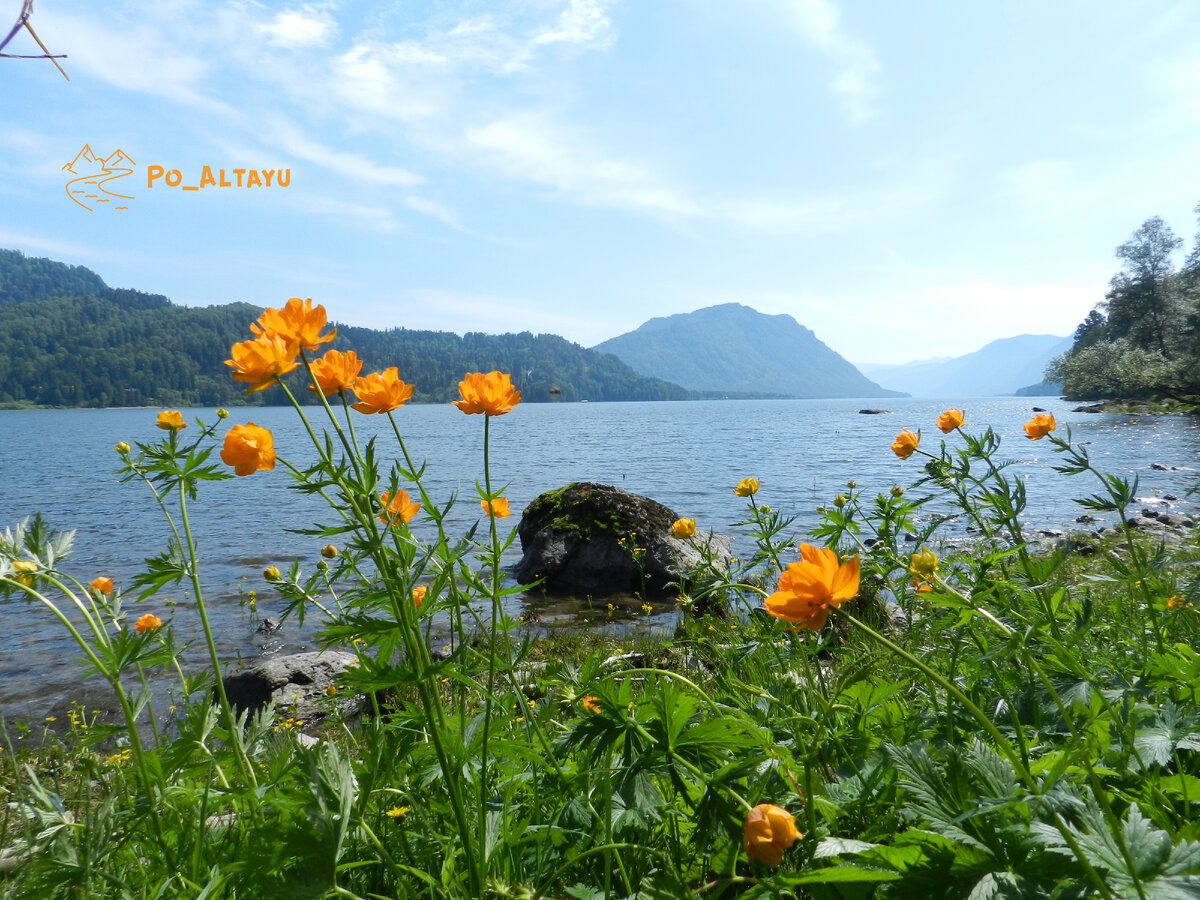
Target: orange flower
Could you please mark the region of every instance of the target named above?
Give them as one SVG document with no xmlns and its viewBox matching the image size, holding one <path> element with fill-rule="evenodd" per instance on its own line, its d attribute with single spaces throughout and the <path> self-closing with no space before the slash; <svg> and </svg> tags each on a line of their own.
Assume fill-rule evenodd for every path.
<svg viewBox="0 0 1200 900">
<path fill-rule="evenodd" d="M 740 480 L 733 492 L 740 497 L 748 497 L 753 495 L 758 492 L 760 485 L 757 479 L 750 477 Z"/>
<path fill-rule="evenodd" d="M 180 431 L 186 427 L 179 410 L 168 410 L 159 413 L 156 418 L 156 427 L 164 430 L 175 431 Z"/>
<path fill-rule="evenodd" d="M 154 615 L 147 613 L 138 618 L 134 624 L 134 629 L 138 634 L 142 634 L 159 629 L 163 624 L 161 619 Z"/>
<path fill-rule="evenodd" d="M 765 609 L 770 615 L 815 631 L 824 625 L 830 608 L 837 609 L 843 601 L 851 599 L 859 592 L 859 558 L 856 556 L 840 564 L 837 556 L 832 550 L 805 544 L 800 546 L 801 561 L 789 564 L 779 579 L 776 592 L 768 596 L 764 602 Z"/>
<path fill-rule="evenodd" d="M 320 330 L 326 325 L 326 311 L 320 304 L 313 308 L 311 299 L 290 298 L 282 310 L 271 308 L 264 310 L 257 323 L 250 326 L 253 333 L 262 336 L 278 336 L 289 342 L 295 342 L 301 349 L 317 351 L 320 344 L 333 340 L 337 333 L 335 329 L 325 335 L 319 335 Z"/>
<path fill-rule="evenodd" d="M 745 850 L 749 859 L 758 860 L 774 867 L 780 863 L 784 851 L 794 843 L 800 836 L 791 813 L 775 805 L 763 803 L 754 807 L 745 817 L 743 834 Z"/>
<path fill-rule="evenodd" d="M 220 457 L 226 464 L 232 467 L 238 476 L 246 476 L 255 472 L 275 469 L 276 459 L 273 444 L 273 437 L 270 431 L 253 423 L 233 426 L 226 435 Z"/>
<path fill-rule="evenodd" d="M 507 498 L 500 497 L 490 501 L 484 500 L 480 501 L 484 514 L 490 517 L 501 518 L 510 516 L 509 504 Z"/>
<path fill-rule="evenodd" d="M 903 429 L 896 437 L 890 448 L 901 459 L 908 459 L 916 450 L 920 440 L 920 430 L 915 434 L 908 429 Z"/>
<path fill-rule="evenodd" d="M 671 525 L 671 535 L 677 539 L 685 539 L 695 536 L 696 524 L 694 519 L 686 518 L 680 518 Z"/>
<path fill-rule="evenodd" d="M 1055 430 L 1056 426 L 1055 420 L 1052 414 L 1044 414 L 1038 413 L 1031 420 L 1024 425 L 1024 430 L 1028 439 L 1033 440 L 1038 440 Z"/>
<path fill-rule="evenodd" d="M 461 400 L 450 401 L 466 414 L 477 414 L 482 413 L 488 416 L 496 416 L 508 413 L 520 402 L 521 394 L 511 385 L 511 375 L 493 371 L 488 373 L 468 373 L 459 384 Z"/>
<path fill-rule="evenodd" d="M 411 595 L 415 606 L 419 608 L 426 597 L 428 589 L 426 585 L 417 585 L 411 589 Z"/>
<path fill-rule="evenodd" d="M 235 381 L 250 383 L 247 394 L 266 389 L 279 377 L 297 368 L 298 343 L 281 336 L 263 334 L 252 340 L 234 344 L 231 348 L 231 358 L 224 363 L 234 370 L 232 376 Z"/>
<path fill-rule="evenodd" d="M 421 507 L 420 503 L 411 502 L 409 495 L 403 490 L 398 490 L 394 497 L 386 492 L 381 495 L 380 500 L 385 514 L 378 517 L 379 521 L 394 528 L 399 522 L 409 523 Z"/>
<path fill-rule="evenodd" d="M 965 420 L 965 414 L 961 409 L 948 409 L 939 416 L 936 421 L 937 427 L 944 433 L 948 433 L 962 426 Z"/>
<path fill-rule="evenodd" d="M 114 588 L 114 581 L 110 578 L 101 576 L 96 578 L 89 582 L 89 586 L 98 593 L 105 595 L 111 593 Z"/>
<path fill-rule="evenodd" d="M 358 376 L 363 364 L 354 351 L 342 352 L 331 349 L 323 356 L 311 362 L 312 374 L 317 386 L 309 385 L 308 390 L 314 392 L 319 388 L 323 395 L 328 396 L 351 388 Z"/>
<path fill-rule="evenodd" d="M 389 412 L 403 405 L 412 395 L 414 386 L 399 379 L 397 367 L 390 367 L 379 373 L 370 373 L 355 379 L 350 387 L 361 402 L 352 405 L 354 409 L 365 414 L 381 414 Z"/>
<path fill-rule="evenodd" d="M 582 703 L 583 708 L 588 714 L 593 715 L 599 714 L 602 709 L 599 698 L 593 695 L 588 695 L 583 698 Z"/>
</svg>

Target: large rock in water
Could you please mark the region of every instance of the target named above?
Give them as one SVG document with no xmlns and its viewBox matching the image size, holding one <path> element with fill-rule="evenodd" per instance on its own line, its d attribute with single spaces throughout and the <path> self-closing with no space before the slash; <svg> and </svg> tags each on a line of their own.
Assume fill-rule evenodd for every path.
<svg viewBox="0 0 1200 900">
<path fill-rule="evenodd" d="M 336 689 L 336 677 L 358 661 L 354 653 L 328 650 L 299 653 L 269 658 L 224 677 L 224 687 L 229 701 L 238 713 L 245 711 L 254 715 L 273 701 L 277 717 L 288 716 L 305 723 L 319 720 L 332 713 L 346 718 L 361 711 L 363 696 L 327 692 L 331 687 Z"/>
<path fill-rule="evenodd" d="M 525 510 L 517 532 L 525 555 L 512 572 L 522 585 L 539 580 L 546 591 L 587 597 L 623 593 L 662 595 L 673 593 L 669 584 L 680 580 L 702 557 L 697 547 L 707 546 L 724 563 L 731 557 L 728 538 L 699 532 L 690 541 L 673 538 L 669 530 L 679 516 L 672 510 L 651 499 L 604 484 L 576 483 L 540 495 Z"/>
</svg>

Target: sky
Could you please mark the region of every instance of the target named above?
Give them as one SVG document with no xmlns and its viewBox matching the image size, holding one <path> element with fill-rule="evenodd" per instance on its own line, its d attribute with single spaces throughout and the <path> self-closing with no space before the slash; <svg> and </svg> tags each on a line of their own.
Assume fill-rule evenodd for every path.
<svg viewBox="0 0 1200 900">
<path fill-rule="evenodd" d="M 49 60 L 0 59 L 0 246 L 92 268 L 111 285 L 164 294 L 179 303 L 282 305 L 290 296 L 313 297 L 335 321 L 378 328 L 553 333 L 590 347 L 649 320 L 730 301 L 793 317 L 852 363 L 896 363 L 971 353 L 993 339 L 1022 334 L 1068 335 L 1098 302 L 1119 266 L 1113 251 L 1151 216 L 1160 216 L 1192 248 L 1200 199 L 1200 4 L 1193 2 L 876 3 L 821 0 L 435 0 L 285 3 L 242 0 L 37 0 L 29 22 L 71 78 L 68 83 Z M 104 184 L 126 201 L 72 200 L 66 170 L 86 144 L 100 159 L 122 150 L 131 171 Z M 237 185 L 236 169 L 288 173 L 283 184 Z M 0 0 L 0 40 L 21 10 L 20 0 Z M 23 30 L 4 52 L 41 52 Z"/>
</svg>

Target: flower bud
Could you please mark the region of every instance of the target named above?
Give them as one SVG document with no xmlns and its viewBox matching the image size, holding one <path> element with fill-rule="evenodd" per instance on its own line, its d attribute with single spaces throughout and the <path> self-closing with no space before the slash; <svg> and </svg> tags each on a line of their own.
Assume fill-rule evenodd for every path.
<svg viewBox="0 0 1200 900">
<path fill-rule="evenodd" d="M 117 453 L 122 456 L 126 456 L 130 453 L 131 449 L 130 445 L 126 441 L 121 441 L 116 444 L 114 448 Z"/>
<path fill-rule="evenodd" d="M 898 498 L 902 496 L 904 492 L 902 488 L 898 485 L 894 485 L 891 489 L 890 493 L 893 497 Z"/>
<path fill-rule="evenodd" d="M 316 568 L 318 572 L 324 572 L 328 570 L 328 563 L 323 560 L 317 561 Z"/>
<path fill-rule="evenodd" d="M 228 410 L 224 408 L 219 408 L 216 410 L 216 414 L 219 419 L 224 419 L 229 418 L 230 414 Z"/>
<path fill-rule="evenodd" d="M 281 579 L 281 575 L 280 571 L 277 567 L 272 565 L 266 568 L 263 573 L 265 579 L 270 582 L 278 581 Z"/>
<path fill-rule="evenodd" d="M 320 552 L 323 557 L 327 559 L 337 558 L 339 551 L 334 545 L 330 544 L 322 548 Z"/>
<path fill-rule="evenodd" d="M 840 494 L 835 497 L 834 502 L 835 507 L 840 509 L 844 507 L 847 503 L 847 499 L 845 495 Z"/>
<path fill-rule="evenodd" d="M 849 480 L 846 484 L 847 488 L 853 490 L 857 486 L 855 480 Z"/>
</svg>

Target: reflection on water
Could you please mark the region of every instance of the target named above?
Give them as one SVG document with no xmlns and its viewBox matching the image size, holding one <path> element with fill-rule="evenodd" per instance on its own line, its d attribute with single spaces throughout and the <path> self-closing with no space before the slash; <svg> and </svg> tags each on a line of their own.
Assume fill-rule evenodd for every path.
<svg viewBox="0 0 1200 900">
<path fill-rule="evenodd" d="M 817 524 L 817 509 L 853 480 L 869 494 L 911 484 L 920 474 L 920 458 L 900 462 L 888 448 L 900 428 L 922 429 L 927 445 L 941 439 L 933 421 L 946 406 L 965 407 L 970 432 L 991 425 L 1005 442 L 1000 455 L 1015 461 L 1009 472 L 1024 479 L 1031 504 L 1026 518 L 1031 527 L 1068 528 L 1082 512 L 1071 499 L 1097 490 L 1082 479 L 1064 480 L 1050 469 L 1058 459 L 1046 442 L 1029 442 L 1020 430 L 1035 403 L 1051 411 L 1105 470 L 1140 477 L 1140 496 L 1183 496 L 1196 481 L 1200 426 L 1187 418 L 1073 413 L 1071 404 L 1048 398 L 951 399 L 946 401 L 889 399 L 889 415 L 860 415 L 861 400 L 646 403 L 526 404 L 491 422 L 492 483 L 505 485 L 514 513 L 542 492 L 575 481 L 605 482 L 647 496 L 734 539 L 735 555 L 747 552 L 747 540 L 732 524 L 745 518 L 745 502 L 731 493 L 738 480 L 752 474 L 762 485 L 758 500 L 795 517 L 798 532 Z M 115 442 L 157 441 L 153 410 L 0 411 L 0 528 L 40 510 L 52 527 L 77 530 L 76 547 L 68 569 L 84 582 L 104 573 L 126 588 L 144 558 L 164 549 L 169 531 L 145 486 L 117 483 Z M 321 500 L 289 489 L 289 476 L 283 466 L 272 472 L 203 485 L 190 513 L 201 559 L 205 596 L 225 660 L 234 662 L 274 650 L 312 649 L 310 620 L 303 631 L 291 622 L 266 638 L 255 630 L 263 618 L 280 615 L 278 599 L 261 574 L 268 564 L 285 569 L 294 558 L 310 573 L 328 539 L 295 533 L 336 520 Z M 460 497 L 447 520 L 452 533 L 466 531 L 479 517 L 474 483 L 482 478 L 482 419 L 446 406 L 404 407 L 397 415 L 410 454 L 428 461 L 426 488 L 439 505 Z M 10 651 L 0 655 L 0 713 L 42 709 L 79 679 L 78 653 L 46 612 L 9 601 L 0 602 L 0 628 Z M 513 595 L 508 612 L 538 627 L 586 623 L 616 630 L 671 627 L 670 605 L 644 613 L 634 599 L 552 601 L 527 592 Z M 230 423 L 251 420 L 273 430 L 279 457 L 302 467 L 313 460 L 307 435 L 290 408 L 235 411 Z M 143 611 L 169 611 L 183 640 L 198 638 L 191 594 L 181 586 L 142 603 Z M 359 442 L 378 437 L 381 454 L 398 455 L 386 417 L 354 416 Z M 214 420 L 213 410 L 185 411 L 185 420 Z M 519 543 L 514 542 L 505 563 L 519 559 Z M 257 594 L 256 611 L 246 604 L 249 591 Z M 197 650 L 190 660 L 204 664 Z"/>
</svg>

